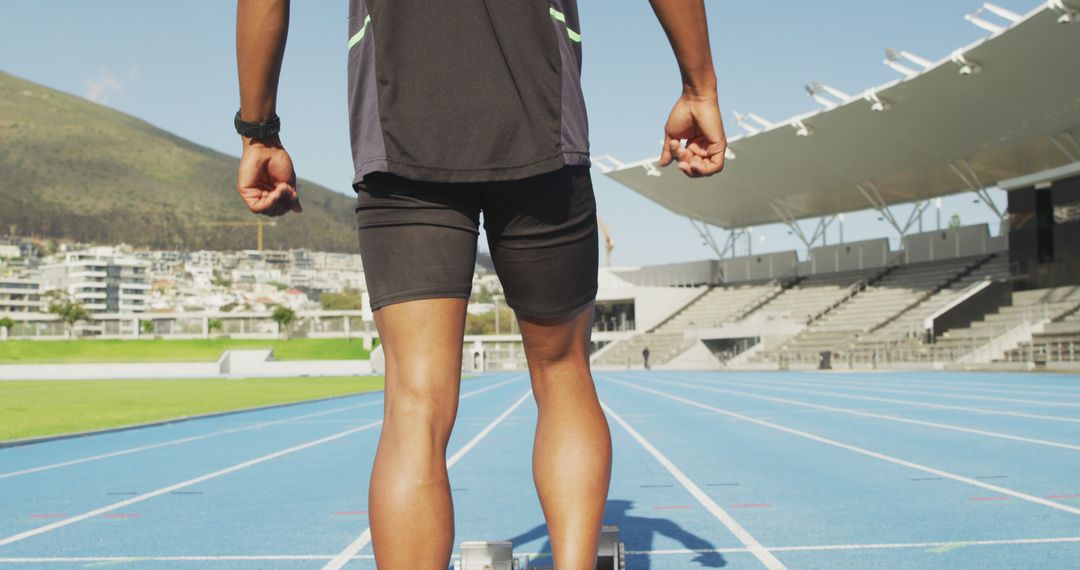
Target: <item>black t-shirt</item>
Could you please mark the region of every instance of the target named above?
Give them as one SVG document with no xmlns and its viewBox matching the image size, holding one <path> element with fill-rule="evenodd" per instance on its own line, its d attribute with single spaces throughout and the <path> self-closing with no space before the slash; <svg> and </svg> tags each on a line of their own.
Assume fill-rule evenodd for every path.
<svg viewBox="0 0 1080 570">
<path fill-rule="evenodd" d="M 471 182 L 519 179 L 573 165 L 588 165 L 588 125 L 580 83 L 581 49 L 576 0 L 350 0 L 349 35 L 349 98 L 352 147 L 357 183 L 368 173 L 382 171 L 417 180 L 441 182 Z"/>
</svg>

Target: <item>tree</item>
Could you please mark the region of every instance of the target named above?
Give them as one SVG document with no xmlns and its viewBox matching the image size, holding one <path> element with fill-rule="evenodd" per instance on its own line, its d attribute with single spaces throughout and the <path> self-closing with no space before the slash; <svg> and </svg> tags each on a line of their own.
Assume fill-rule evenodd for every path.
<svg viewBox="0 0 1080 570">
<path fill-rule="evenodd" d="M 214 270 L 212 276 L 212 283 L 214 286 L 227 288 L 231 287 L 232 283 L 227 277 L 223 276 L 216 270 Z"/>
<path fill-rule="evenodd" d="M 961 227 L 962 223 L 959 214 L 953 214 L 950 219 L 949 224 L 949 229 L 956 229 Z"/>
<path fill-rule="evenodd" d="M 322 293 L 319 298 L 320 305 L 325 310 L 358 310 L 362 308 L 362 299 L 360 291 L 350 290 L 346 290 L 341 293 Z"/>
<path fill-rule="evenodd" d="M 6 340 L 7 336 L 9 335 L 11 330 L 16 324 L 14 320 L 8 317 L 0 318 L 0 329 L 3 329 L 5 333 L 2 337 Z"/>
<path fill-rule="evenodd" d="M 280 331 L 284 334 L 287 340 L 289 337 L 289 331 L 288 327 L 295 321 L 297 316 L 295 311 L 292 309 L 283 305 L 275 306 L 271 315 L 271 319 L 277 323 Z"/>
<path fill-rule="evenodd" d="M 208 319 L 208 327 L 209 331 L 218 333 L 222 332 L 224 327 L 222 319 Z"/>
<path fill-rule="evenodd" d="M 465 334 L 472 335 L 486 335 L 500 333 L 506 334 L 514 332 L 512 325 L 516 317 L 512 309 L 500 303 L 498 308 L 499 314 L 500 330 L 496 331 L 496 314 L 495 310 L 479 314 L 474 314 L 470 313 L 466 315 L 466 321 Z"/>
<path fill-rule="evenodd" d="M 64 324 L 68 338 L 71 338 L 75 324 L 81 321 L 88 321 L 91 317 L 89 313 L 81 303 L 73 300 L 60 290 L 55 290 L 48 293 L 52 300 L 48 307 L 48 312 L 57 315 Z"/>
<path fill-rule="evenodd" d="M 493 302 L 493 295 L 496 293 L 486 286 L 480 286 L 473 293 L 471 301 L 477 303 L 489 303 Z"/>
<path fill-rule="evenodd" d="M 139 323 L 141 333 L 146 334 L 152 334 L 154 331 L 154 325 L 152 320 L 141 320 Z"/>
</svg>

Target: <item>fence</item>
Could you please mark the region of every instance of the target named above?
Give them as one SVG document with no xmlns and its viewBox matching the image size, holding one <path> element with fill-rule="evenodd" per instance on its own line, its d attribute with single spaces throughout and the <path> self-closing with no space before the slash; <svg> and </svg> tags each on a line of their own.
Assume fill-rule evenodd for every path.
<svg viewBox="0 0 1080 570">
<path fill-rule="evenodd" d="M 182 339 L 223 337 L 240 338 L 276 338 L 286 331 L 291 337 L 308 338 L 354 338 L 376 335 L 374 324 L 363 320 L 361 311 L 320 311 L 298 312 L 294 321 L 283 331 L 268 312 L 220 313 L 171 313 L 93 314 L 89 319 L 75 323 L 70 332 L 72 336 L 108 339 L 123 338 L 147 338 Z M 45 340 L 67 338 L 69 330 L 66 324 L 55 315 L 49 314 L 20 315 L 5 338 L 11 339 Z"/>
</svg>

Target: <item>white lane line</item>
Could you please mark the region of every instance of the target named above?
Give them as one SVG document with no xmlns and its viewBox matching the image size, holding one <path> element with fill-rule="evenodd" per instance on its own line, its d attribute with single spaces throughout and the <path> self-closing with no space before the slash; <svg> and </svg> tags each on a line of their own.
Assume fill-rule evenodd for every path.
<svg viewBox="0 0 1080 570">
<path fill-rule="evenodd" d="M 878 550 L 889 549 L 911 549 L 953 547 L 1040 544 L 1080 543 L 1080 537 L 1054 537 L 1048 538 L 954 541 L 923 542 L 905 543 L 883 543 L 785 546 L 770 547 L 769 550 L 775 552 L 807 552 L 840 551 Z M 718 549 L 680 549 L 633 551 L 626 551 L 627 555 L 663 555 L 686 554 L 715 553 L 735 553 L 748 552 L 743 548 L 720 548 Z"/>
<path fill-rule="evenodd" d="M 722 409 L 657 390 L 632 384 L 612 377 L 604 376 L 610 381 L 637 390 L 653 394 L 699 408 L 709 410 L 719 414 L 759 425 L 881 460 L 991 491 L 1080 516 L 1080 509 L 1046 499 L 938 469 L 848 444 L 778 424 Z"/>
<path fill-rule="evenodd" d="M 203 482 L 302 450 L 320 445 L 381 425 L 384 420 L 378 420 L 319 439 L 266 455 L 179 483 L 92 510 L 82 514 L 67 518 L 8 537 L 0 540 L 0 547 L 16 542 L 60 528 L 112 511 Z M 487 387 L 462 395 L 461 399 L 467 398 L 483 393 L 520 378 L 520 377 L 499 384 Z"/>
<path fill-rule="evenodd" d="M 463 446 L 446 461 L 447 470 L 452 467 L 500 424 L 532 395 L 532 390 L 528 390 L 525 394 Z M 371 542 L 371 530 L 369 525 L 360 536 L 334 557 L 324 566 L 322 570 L 339 570 Z"/>
<path fill-rule="evenodd" d="M 120 450 L 103 454 L 6 473 L 0 474 L 0 480 L 89 462 L 137 453 L 144 451 L 183 444 L 228 434 L 257 429 L 261 428 L 359 408 L 378 404 L 383 401 L 379 399 L 371 402 L 344 407 L 278 420 L 264 422 L 242 427 L 224 430 L 142 446 Z"/>
<path fill-rule="evenodd" d="M 863 380 L 848 378 L 831 378 L 824 381 L 829 384 L 846 382 L 870 385 L 882 385 L 899 387 L 906 386 L 943 389 L 958 391 L 970 390 L 1045 396 L 1060 396 L 1076 398 L 1080 396 L 1080 386 L 1051 386 L 1032 384 L 1013 385 L 1009 386 L 998 384 L 971 382 L 956 383 L 945 380 L 930 380 L 910 377 L 901 379 L 889 378 L 885 379 Z"/>
<path fill-rule="evenodd" d="M 936 392 L 915 391 L 891 388 L 882 388 L 857 385 L 855 386 L 842 384 L 833 382 L 828 383 L 832 385 L 875 392 L 880 392 L 906 394 L 950 399 L 973 400 L 990 401 L 1017 404 L 1027 404 L 1039 406 L 1054 407 L 1069 407 L 1080 408 L 1080 403 L 1058 402 L 984 396 L 953 394 L 944 394 Z"/>
<path fill-rule="evenodd" d="M 39 564 L 52 563 L 56 564 L 85 563 L 122 563 L 145 562 L 198 562 L 205 561 L 209 562 L 230 561 L 309 561 L 330 559 L 331 555 L 204 555 L 206 556 L 194 555 L 190 556 L 105 556 L 93 557 L 89 556 L 55 557 L 16 557 L 0 558 L 0 564 Z"/>
<path fill-rule="evenodd" d="M 946 391 L 958 395 L 971 394 L 989 394 L 1014 395 L 1054 398 L 1069 398 L 1075 403 L 1080 403 L 1080 393 L 1066 393 L 1035 390 L 1022 390 L 983 388 L 966 388 L 953 386 L 945 384 L 899 382 L 874 382 L 849 379 L 833 379 L 825 380 L 822 384 L 839 387 L 871 387 L 898 388 L 912 388 L 925 390 Z M 769 379 L 776 381 L 783 381 L 776 379 Z"/>
<path fill-rule="evenodd" d="M 628 433 L 645 449 L 700 503 L 722 524 L 767 568 L 774 570 L 778 570 L 786 568 L 779 560 L 729 514 L 717 504 L 681 470 L 605 403 L 601 402 L 603 409 Z"/>
<path fill-rule="evenodd" d="M 473 397 L 493 390 L 503 386 L 520 380 L 528 376 L 518 376 L 508 380 L 483 388 L 465 393 L 459 396 L 459 401 Z"/>
<path fill-rule="evenodd" d="M 941 391 L 949 392 L 956 397 L 978 394 L 997 394 L 1006 395 L 1013 394 L 1031 397 L 1068 398 L 1076 401 L 1080 394 L 1048 392 L 1036 390 L 986 389 L 971 389 L 950 385 L 946 383 L 896 381 L 890 382 L 864 381 L 847 377 L 842 378 L 829 378 L 821 380 L 820 384 L 841 388 L 863 388 L 900 389 L 931 390 L 933 394 L 937 394 Z M 794 380 L 776 378 L 768 378 L 767 381 L 782 382 L 798 382 Z M 1075 406 L 1080 406 L 1080 402 L 1074 401 L 1068 404 Z"/>
<path fill-rule="evenodd" d="M 381 404 L 384 401 L 380 398 L 370 402 L 331 409 L 283 419 L 263 422 L 247 426 L 229 429 L 137 447 L 125 449 L 88 457 L 5 473 L 0 473 L 0 480 L 75 465 L 167 447 L 178 445 L 234 433 L 259 429 L 266 427 L 294 422 L 312 418 Z M 488 386 L 481 390 L 493 389 L 517 380 L 518 377 Z"/>
<path fill-rule="evenodd" d="M 894 415 L 882 414 L 867 411 L 816 404 L 802 401 L 754 394 L 737 390 L 674 381 L 669 379 L 651 378 L 650 381 L 666 384 L 719 393 L 725 393 L 758 400 L 768 401 L 827 411 L 927 427 L 936 429 L 953 431 L 1051 447 L 1080 451 L 1080 446 L 1066 443 L 1020 436 L 998 432 L 989 431 L 949 424 L 912 419 Z"/>
<path fill-rule="evenodd" d="M 314 561 L 331 559 L 331 555 L 201 555 L 179 556 L 128 556 L 10 557 L 0 558 L 0 564 L 55 563 L 134 562 L 262 561 Z M 932 548 L 956 546 L 981 546 L 1080 543 L 1080 537 L 1051 537 L 1041 538 L 901 543 L 883 543 L 787 546 L 771 547 L 769 551 L 788 552 L 841 551 Z M 720 554 L 749 553 L 749 548 L 732 547 L 711 549 L 676 549 L 630 550 L 625 554 L 636 556 L 662 556 L 716 553 Z M 373 555 L 356 555 L 353 559 L 373 559 Z M 539 553 L 523 553 L 518 554 L 529 556 Z"/>
<path fill-rule="evenodd" d="M 513 412 L 525 402 L 532 394 L 532 390 L 529 390 L 516 402 L 488 425 L 449 458 L 446 463 L 447 469 L 452 468 L 465 455 L 470 451 Z"/>
<path fill-rule="evenodd" d="M 112 511 L 126 507 L 159 496 L 247 468 L 274 459 L 343 438 L 349 435 L 381 425 L 382 419 L 325 437 L 256 458 L 207 474 L 143 494 L 49 524 L 1 539 L 0 546 L 4 546 L 63 527 Z"/>
<path fill-rule="evenodd" d="M 980 415 L 997 415 L 1080 424 L 1080 418 L 1076 418 L 1002 410 L 953 405 L 937 404 L 911 400 L 904 400 L 852 394 L 839 392 L 829 392 L 792 387 L 788 384 L 768 384 L 764 381 L 743 382 L 736 380 L 726 380 L 694 377 L 685 380 L 701 384 L 718 382 L 745 388 L 762 388 L 787 392 L 792 392 L 831 397 L 880 402 L 954 411 L 962 411 Z"/>
</svg>

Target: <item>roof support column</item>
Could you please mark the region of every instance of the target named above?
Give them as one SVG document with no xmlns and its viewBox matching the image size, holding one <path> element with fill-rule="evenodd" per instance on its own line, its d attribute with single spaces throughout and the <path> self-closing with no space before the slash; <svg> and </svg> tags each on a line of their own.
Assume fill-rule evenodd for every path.
<svg viewBox="0 0 1080 570">
<path fill-rule="evenodd" d="M 1071 162 L 1080 161 L 1080 145 L 1070 131 L 1065 131 L 1054 136 L 1049 139 L 1052 144 Z M 1069 143 L 1068 147 L 1063 143 Z"/>
<path fill-rule="evenodd" d="M 703 222 L 698 222 L 698 221 L 688 217 L 691 224 L 703 240 L 703 245 L 708 245 L 719 259 L 723 259 L 724 255 L 718 246 L 707 225 Z"/>
<path fill-rule="evenodd" d="M 737 257 L 737 247 L 739 239 L 747 235 L 747 231 L 744 229 L 732 229 L 734 230 L 729 230 L 727 239 L 725 241 L 725 246 L 724 250 L 725 256 L 729 255 L 732 257 Z"/>
<path fill-rule="evenodd" d="M 737 256 L 737 248 L 740 239 L 745 238 L 747 243 L 747 255 L 752 255 L 752 228 L 740 228 L 728 230 L 722 248 L 719 244 L 711 232 L 707 223 L 703 221 L 688 217 L 688 219 L 703 241 L 703 245 L 707 245 L 711 248 L 718 259 L 724 259 Z"/>
<path fill-rule="evenodd" d="M 982 184 L 977 174 L 974 169 L 967 160 L 962 160 L 949 165 L 958 176 L 969 188 L 973 192 L 978 196 L 983 203 L 987 205 L 999 220 L 1004 220 L 1006 216 L 997 206 L 992 200 L 987 189 L 986 185 Z"/>
<path fill-rule="evenodd" d="M 856 185 L 856 187 L 872 206 L 898 233 L 901 240 L 909 233 L 913 226 L 917 224 L 921 227 L 922 214 L 930 207 L 930 200 L 916 202 L 911 213 L 903 224 L 896 218 L 874 184 L 870 183 Z"/>
<path fill-rule="evenodd" d="M 816 243 L 819 238 L 823 245 L 827 245 L 827 230 L 837 219 L 835 215 L 827 216 L 819 218 L 815 231 L 811 240 L 811 245 Z"/>
<path fill-rule="evenodd" d="M 826 238 L 826 231 L 836 218 L 836 216 L 828 216 L 819 218 L 818 222 L 812 235 L 808 237 L 799 224 L 791 210 L 784 200 L 780 199 L 774 199 L 769 203 L 773 209 L 791 231 L 804 245 L 807 251 L 807 256 L 809 256 L 810 250 L 815 246 L 819 239 L 824 242 Z"/>
</svg>

